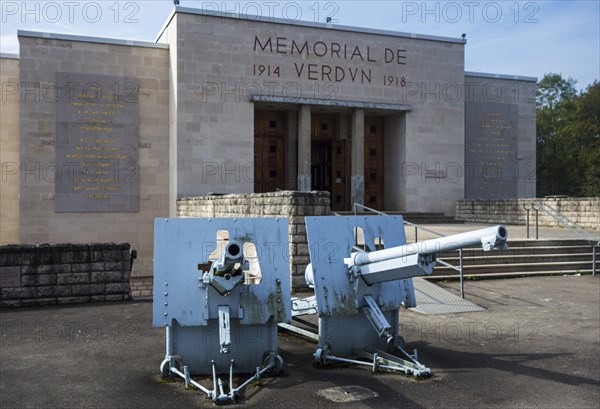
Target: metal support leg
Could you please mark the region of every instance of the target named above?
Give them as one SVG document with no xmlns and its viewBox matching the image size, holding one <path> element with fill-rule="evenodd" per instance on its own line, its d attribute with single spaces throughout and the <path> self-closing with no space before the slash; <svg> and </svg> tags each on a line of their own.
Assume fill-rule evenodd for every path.
<svg viewBox="0 0 600 409">
<path fill-rule="evenodd" d="M 596 274 L 596 253 L 597 245 L 593 245 L 592 248 L 592 275 L 595 276 Z"/>
<path fill-rule="evenodd" d="M 386 340 L 388 348 L 391 350 L 394 345 L 394 337 L 391 330 L 391 326 L 376 302 L 371 295 L 365 295 L 364 299 L 368 305 L 363 306 L 362 310 L 378 334 L 378 336 Z"/>
<path fill-rule="evenodd" d="M 539 208 L 534 208 L 535 212 L 535 239 L 538 240 L 539 238 Z"/>
<path fill-rule="evenodd" d="M 464 279 L 463 260 L 463 250 L 459 248 L 459 262 L 460 282 L 460 286 L 461 298 L 465 299 L 464 294 Z"/>
<path fill-rule="evenodd" d="M 530 237 L 530 209 L 526 207 L 526 238 L 529 239 Z"/>
<path fill-rule="evenodd" d="M 185 386 L 187 389 L 190 385 L 190 376 L 189 372 L 188 367 L 186 364 L 183 368 L 184 372 L 183 371 L 184 375 Z"/>
</svg>

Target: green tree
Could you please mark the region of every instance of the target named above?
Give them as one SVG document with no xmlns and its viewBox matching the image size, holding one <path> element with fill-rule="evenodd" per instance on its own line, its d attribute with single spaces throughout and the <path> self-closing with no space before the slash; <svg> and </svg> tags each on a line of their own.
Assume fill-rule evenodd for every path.
<svg viewBox="0 0 600 409">
<path fill-rule="evenodd" d="M 573 102 L 574 108 L 564 128 L 564 136 L 570 143 L 568 147 L 574 159 L 571 163 L 573 167 L 572 175 L 573 195 L 578 196 L 600 196 L 600 84 L 596 81 L 588 86 L 586 90 L 574 98 Z"/>
<path fill-rule="evenodd" d="M 538 82 L 537 102 L 537 191 L 539 196 L 554 195 L 585 196 L 600 196 L 600 84 L 596 81 L 578 95 L 575 86 L 576 81 L 571 78 L 564 80 L 560 74 L 549 73 Z"/>
</svg>

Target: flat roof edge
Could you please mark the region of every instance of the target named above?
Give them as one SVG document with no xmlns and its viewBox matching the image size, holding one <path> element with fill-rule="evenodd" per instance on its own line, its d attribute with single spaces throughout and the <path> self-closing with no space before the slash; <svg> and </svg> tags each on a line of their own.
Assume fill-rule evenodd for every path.
<svg viewBox="0 0 600 409">
<path fill-rule="evenodd" d="M 321 23 L 297 20 L 290 20 L 281 18 L 249 15 L 244 14 L 193 8 L 177 6 L 172 13 L 191 14 L 234 19 L 268 23 L 272 23 L 315 28 L 343 31 L 348 31 L 360 33 L 390 36 L 395 37 L 408 38 L 462 44 L 466 44 L 466 39 L 410 33 L 392 31 L 340 25 L 329 23 Z M 167 19 L 167 23 L 172 19 L 172 15 Z"/>
<path fill-rule="evenodd" d="M 40 38 L 60 40 L 106 44 L 117 45 L 132 46 L 150 48 L 168 49 L 170 45 L 166 44 L 132 40 L 128 40 L 88 36 L 54 33 L 41 32 L 22 30 L 18 30 L 17 35 L 19 37 L 23 37 Z"/>
<path fill-rule="evenodd" d="M 523 76 L 515 75 L 509 75 L 501 74 L 487 73 L 477 72 L 465 71 L 465 76 L 500 79 L 515 80 L 523 81 L 536 82 L 537 84 L 538 78 L 536 77 Z"/>
<path fill-rule="evenodd" d="M 291 97 L 275 96 L 271 95 L 255 94 L 250 97 L 250 100 L 254 102 L 265 102 L 288 103 L 304 105 L 331 106 L 354 108 L 376 109 L 380 109 L 398 111 L 412 111 L 412 105 L 407 104 L 380 103 L 363 101 L 341 100 L 313 98 Z"/>
<path fill-rule="evenodd" d="M 9 59 L 17 59 L 17 61 L 20 57 L 19 54 L 13 53 L 0 53 L 0 58 Z"/>
</svg>

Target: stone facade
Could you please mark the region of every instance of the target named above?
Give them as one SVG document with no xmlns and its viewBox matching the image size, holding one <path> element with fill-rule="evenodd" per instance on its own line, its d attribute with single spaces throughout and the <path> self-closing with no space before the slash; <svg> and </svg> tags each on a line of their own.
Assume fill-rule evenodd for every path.
<svg viewBox="0 0 600 409">
<path fill-rule="evenodd" d="M 49 39 L 36 33 L 20 32 L 20 95 L 20 172 L 10 177 L 11 181 L 20 179 L 20 243 L 78 243 L 127 241 L 139 252 L 133 271 L 133 277 L 152 276 L 153 230 L 153 218 L 168 215 L 168 175 L 169 157 L 168 134 L 169 112 L 169 51 L 165 45 L 148 44 L 130 45 L 123 43 L 56 35 Z M 61 167 L 61 177 L 69 177 L 62 164 L 55 162 L 55 103 L 50 92 L 58 72 L 136 77 L 139 84 L 139 160 L 136 171 L 139 182 L 139 212 L 123 213 L 113 212 L 55 213 L 54 201 L 57 167 Z"/>
<path fill-rule="evenodd" d="M 588 228 L 596 231 L 600 231 L 600 198 L 556 198 L 534 199 L 496 200 L 483 201 L 473 200 L 462 200 L 457 202 L 456 218 L 470 223 L 502 223 L 511 225 L 522 225 L 526 223 L 526 211 L 524 205 L 530 208 L 533 201 L 541 202 L 557 210 L 584 228 Z M 557 227 L 561 224 L 544 212 L 540 210 L 539 215 L 539 226 Z M 530 224 L 534 225 L 535 211 L 530 211 Z"/>
<path fill-rule="evenodd" d="M 12 307 L 34 305 L 65 304 L 93 301 L 121 301 L 130 299 L 131 246 L 127 243 L 120 244 L 90 244 L 28 245 L 10 245 L 0 246 L 0 307 Z"/>
<path fill-rule="evenodd" d="M 322 216 L 330 213 L 330 197 L 328 192 L 310 192 L 283 191 L 271 193 L 216 196 L 208 196 L 188 198 L 184 198 L 177 201 L 177 217 L 284 217 L 288 219 L 290 252 L 290 272 L 292 288 L 296 289 L 305 288 L 304 271 L 310 260 L 305 224 L 304 220 L 305 216 Z"/>
<path fill-rule="evenodd" d="M 131 282 L 131 296 L 133 299 L 148 298 L 153 297 L 153 277 L 141 277 L 132 277 Z"/>
<path fill-rule="evenodd" d="M 2 55 L 0 59 L 0 83 L 2 87 L 2 99 L 0 103 L 0 244 L 19 243 L 19 169 L 20 165 L 19 154 L 19 90 L 19 57 Z"/>
<path fill-rule="evenodd" d="M 158 41 L 168 43 L 179 70 L 171 74 L 171 102 L 176 105 L 177 117 L 170 120 L 171 164 L 177 167 L 171 187 L 171 202 L 181 197 L 221 193 L 249 193 L 253 191 L 253 176 L 244 173 L 253 162 L 255 102 L 258 98 L 267 106 L 279 106 L 298 115 L 298 174 L 285 180 L 298 179 L 297 190 L 310 190 L 310 140 L 305 151 L 302 139 L 311 137 L 310 120 L 304 121 L 302 107 L 317 112 L 328 104 L 330 112 L 344 112 L 353 118 L 353 144 L 363 140 L 360 118 L 377 111 L 378 103 L 398 107 L 386 112 L 384 194 L 385 209 L 454 213 L 456 200 L 463 198 L 463 183 L 457 183 L 453 175 L 435 178 L 425 177 L 426 170 L 440 163 L 464 164 L 464 40 L 316 24 L 268 19 L 261 21 L 180 8 L 167 24 Z M 353 180 L 362 180 L 364 169 L 360 168 L 361 161 L 357 161 L 351 172 Z M 361 184 L 355 182 L 351 196 L 362 203 Z M 363 146 L 357 146 L 352 152 L 363 154 Z M 352 57 L 357 48 L 362 55 Z"/>
<path fill-rule="evenodd" d="M 527 88 L 519 88 L 523 79 L 464 73 L 465 39 L 442 37 L 276 19 L 255 19 L 178 7 L 167 20 L 155 43 L 19 31 L 20 56 L 0 58 L 2 88 L 0 135 L 2 171 L 0 185 L 0 243 L 50 243 L 129 242 L 139 253 L 131 274 L 134 295 L 151 296 L 154 218 L 171 216 L 246 217 L 280 216 L 290 218 L 291 274 L 294 286 L 304 286 L 302 276 L 308 257 L 303 216 L 329 213 L 329 194 L 317 194 L 309 190 L 344 186 L 346 209 L 355 202 L 363 204 L 370 184 L 384 191 L 377 200 L 385 210 L 412 212 L 439 212 L 454 215 L 457 200 L 464 198 L 465 125 L 466 103 L 486 103 L 491 95 L 470 94 L 474 82 L 479 82 L 479 89 L 503 89 L 502 103 L 516 105 L 517 135 L 515 154 L 519 165 L 535 163 L 535 111 L 529 101 L 509 99 L 515 86 L 527 97 Z M 138 118 L 127 118 L 139 128 L 138 144 L 131 154 L 138 157 L 137 175 L 139 184 L 137 206 L 113 208 L 111 212 L 92 211 L 105 208 L 90 206 L 80 212 L 62 212 L 56 201 L 57 178 L 71 176 L 57 159 L 57 137 L 63 137 L 54 92 L 61 87 L 56 78 L 95 78 L 129 78 L 138 85 Z M 265 154 L 274 146 L 278 167 L 275 175 L 285 181 L 285 187 L 256 188 L 256 191 L 300 190 L 304 193 L 251 194 L 255 189 L 255 149 L 262 144 Z M 257 131 L 260 114 L 279 113 L 286 123 L 275 146 Z M 331 134 L 318 136 L 320 116 L 334 116 Z M 534 196 L 535 188 L 518 179 L 517 197 Z M 344 159 L 319 159 L 327 149 Z M 234 197 L 205 196 L 212 193 L 238 194 Z M 372 139 L 374 133 L 373 119 L 377 120 L 376 144 Z M 312 187 L 322 174 L 328 181 Z M 369 137 L 377 147 L 365 150 Z M 319 151 L 324 138 L 331 146 Z M 377 163 L 376 169 L 367 170 L 370 162 Z M 67 126 L 80 123 L 67 119 Z"/>
</svg>

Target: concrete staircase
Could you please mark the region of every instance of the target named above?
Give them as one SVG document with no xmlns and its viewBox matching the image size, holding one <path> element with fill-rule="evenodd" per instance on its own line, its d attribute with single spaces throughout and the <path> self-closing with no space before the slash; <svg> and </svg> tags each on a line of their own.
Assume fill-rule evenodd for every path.
<svg viewBox="0 0 600 409">
<path fill-rule="evenodd" d="M 457 220 L 451 216 L 447 216 L 443 213 L 424 213 L 401 213 L 405 220 L 414 224 L 422 225 L 427 224 L 463 224 L 465 221 Z"/>
<path fill-rule="evenodd" d="M 464 277 L 473 277 L 512 276 L 563 274 L 588 274 L 592 272 L 592 248 L 589 242 L 582 240 L 560 239 L 562 240 L 509 240 L 509 250 L 485 252 L 480 248 L 463 249 L 463 255 Z M 458 278 L 459 272 L 439 263 L 435 267 L 432 277 L 437 279 Z M 439 254 L 437 257 L 458 267 L 459 263 L 458 251 Z M 596 272 L 600 274 L 600 249 L 597 249 L 596 258 Z"/>
<path fill-rule="evenodd" d="M 458 220 L 451 216 L 447 216 L 443 213 L 427 212 L 412 212 L 412 213 L 392 211 L 384 211 L 388 215 L 398 215 L 403 216 L 404 220 L 417 225 L 436 224 L 464 224 L 464 221 Z M 348 211 L 336 211 L 337 214 L 347 216 L 354 215 L 354 212 Z M 375 214 L 371 212 L 358 212 L 357 215 L 363 215 L 372 216 Z"/>
</svg>

